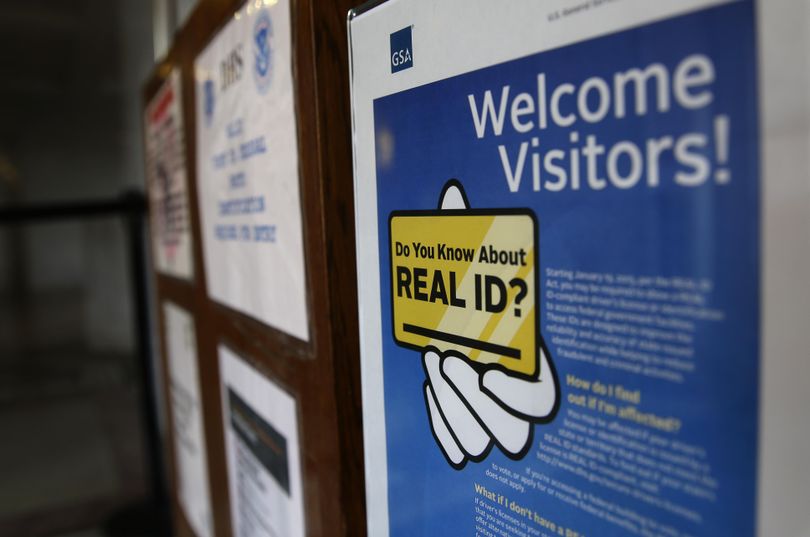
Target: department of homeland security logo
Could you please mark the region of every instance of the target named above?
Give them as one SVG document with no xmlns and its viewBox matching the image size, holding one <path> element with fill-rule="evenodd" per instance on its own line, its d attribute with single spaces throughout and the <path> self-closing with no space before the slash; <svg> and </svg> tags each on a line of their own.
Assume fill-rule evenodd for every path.
<svg viewBox="0 0 810 537">
<path fill-rule="evenodd" d="M 270 40 L 272 36 L 272 26 L 270 16 L 268 10 L 261 10 L 254 25 L 253 40 L 254 66 L 254 76 L 258 89 L 260 93 L 265 93 L 270 85 L 272 72 L 271 51 Z"/>
<path fill-rule="evenodd" d="M 204 113 L 207 126 L 211 121 L 213 116 L 215 101 L 215 88 L 213 79 L 207 78 L 203 84 L 203 101 Z"/>
</svg>

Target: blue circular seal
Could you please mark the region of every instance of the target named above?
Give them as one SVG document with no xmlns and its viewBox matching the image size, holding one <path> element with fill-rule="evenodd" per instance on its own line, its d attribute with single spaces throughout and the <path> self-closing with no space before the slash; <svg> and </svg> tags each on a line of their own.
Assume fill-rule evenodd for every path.
<svg viewBox="0 0 810 537">
<path fill-rule="evenodd" d="M 254 78 L 256 82 L 257 88 L 260 93 L 265 93 L 271 85 L 272 66 L 272 62 L 270 40 L 272 36 L 272 26 L 270 16 L 268 10 L 263 10 L 259 12 L 256 22 L 254 25 L 253 38 L 254 70 Z"/>
</svg>

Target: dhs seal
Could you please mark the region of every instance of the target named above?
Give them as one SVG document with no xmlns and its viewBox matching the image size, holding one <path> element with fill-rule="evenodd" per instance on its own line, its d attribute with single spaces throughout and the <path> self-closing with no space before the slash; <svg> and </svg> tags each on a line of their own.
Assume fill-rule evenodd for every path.
<svg viewBox="0 0 810 537">
<path fill-rule="evenodd" d="M 213 116 L 215 101 L 215 90 L 214 81 L 208 77 L 203 84 L 203 103 L 204 113 L 207 126 L 211 121 Z"/>
<path fill-rule="evenodd" d="M 261 10 L 254 25 L 253 40 L 254 68 L 254 77 L 259 93 L 266 93 L 271 83 L 272 68 L 270 40 L 272 36 L 272 26 L 270 16 L 267 10 Z"/>
</svg>

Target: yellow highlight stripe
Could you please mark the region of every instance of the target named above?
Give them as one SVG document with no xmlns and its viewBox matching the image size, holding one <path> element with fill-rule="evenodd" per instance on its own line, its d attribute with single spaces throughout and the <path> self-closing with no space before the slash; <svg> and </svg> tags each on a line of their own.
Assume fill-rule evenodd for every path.
<svg viewBox="0 0 810 537">
<path fill-rule="evenodd" d="M 499 326 L 504 322 L 508 325 L 513 323 L 515 319 L 513 312 L 514 297 L 512 297 L 507 304 L 505 309 L 501 312 L 490 317 L 484 329 L 479 335 L 477 339 L 488 341 Z M 527 274 L 533 273 L 533 267 L 529 266 L 524 266 L 517 271 L 515 276 L 525 280 L 527 279 Z M 474 361 L 479 361 L 480 350 L 474 349 L 469 353 L 469 358 Z M 528 296 L 523 299 L 529 303 L 533 302 L 533 297 Z M 533 248 L 527 255 L 534 255 Z M 515 333 L 519 330 L 519 326 L 514 328 Z M 527 314 L 524 319 L 529 317 Z"/>
</svg>

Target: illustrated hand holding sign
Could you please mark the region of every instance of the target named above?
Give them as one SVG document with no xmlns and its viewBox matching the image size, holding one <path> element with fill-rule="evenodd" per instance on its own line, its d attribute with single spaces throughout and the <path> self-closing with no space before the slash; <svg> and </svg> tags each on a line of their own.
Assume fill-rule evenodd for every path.
<svg viewBox="0 0 810 537">
<path fill-rule="evenodd" d="M 421 351 L 425 373 L 424 395 L 433 434 L 451 466 L 461 470 L 468 460 L 483 461 L 495 443 L 509 458 L 520 459 L 528 452 L 533 434 L 533 423 L 552 421 L 559 405 L 557 376 L 539 331 L 538 306 L 537 224 L 533 212 L 519 209 L 480 210 L 470 209 L 460 183 L 452 179 L 444 188 L 438 210 L 393 212 L 390 218 L 391 279 L 393 334 L 398 344 Z"/>
</svg>

